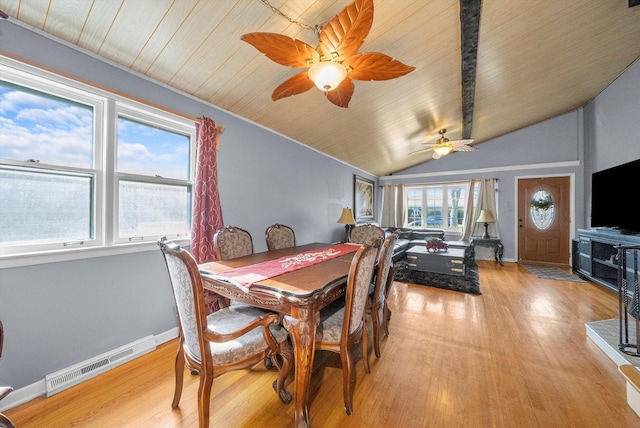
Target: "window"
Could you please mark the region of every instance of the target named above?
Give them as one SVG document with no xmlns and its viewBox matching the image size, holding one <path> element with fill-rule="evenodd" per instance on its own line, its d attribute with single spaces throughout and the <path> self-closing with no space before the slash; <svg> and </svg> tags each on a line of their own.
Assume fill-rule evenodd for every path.
<svg viewBox="0 0 640 428">
<path fill-rule="evenodd" d="M 190 232 L 192 197 L 193 144 L 195 140 L 195 126 L 191 121 L 142 105 L 76 82 L 0 57 L 0 201 L 0 255 L 20 256 L 88 247 L 113 247 L 132 242 L 154 242 L 162 235 L 187 238 Z"/>
<path fill-rule="evenodd" d="M 149 116 L 128 108 L 119 108 L 118 112 L 117 125 L 117 195 L 118 217 L 117 240 L 133 241 L 144 240 L 148 235 L 156 239 L 162 235 L 187 236 L 190 230 L 192 185 L 190 179 L 191 129 L 166 123 L 164 127 L 158 127 Z"/>
<path fill-rule="evenodd" d="M 456 183 L 440 183 L 425 185 L 405 186 L 406 226 L 417 228 L 437 228 L 452 231 L 462 231 L 467 200 L 469 192 L 469 182 L 460 182 Z M 477 199 L 477 188 L 472 193 Z"/>
</svg>

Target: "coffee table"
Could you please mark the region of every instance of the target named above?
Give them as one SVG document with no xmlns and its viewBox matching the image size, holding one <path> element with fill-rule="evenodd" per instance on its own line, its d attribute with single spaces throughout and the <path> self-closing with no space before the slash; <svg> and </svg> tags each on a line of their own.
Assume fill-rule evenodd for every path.
<svg viewBox="0 0 640 428">
<path fill-rule="evenodd" d="M 464 276 L 466 268 L 465 261 L 465 249 L 450 248 L 446 251 L 429 252 L 425 246 L 419 245 L 408 249 L 406 253 L 407 261 L 407 269 L 445 274 L 457 276 Z"/>
</svg>

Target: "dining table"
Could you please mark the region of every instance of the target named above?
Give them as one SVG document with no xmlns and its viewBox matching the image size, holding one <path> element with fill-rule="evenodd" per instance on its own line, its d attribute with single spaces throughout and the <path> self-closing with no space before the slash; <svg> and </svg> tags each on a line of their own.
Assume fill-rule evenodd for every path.
<svg viewBox="0 0 640 428">
<path fill-rule="evenodd" d="M 283 314 L 285 323 L 292 341 L 295 365 L 294 384 L 295 428 L 310 428 L 309 407 L 310 394 L 309 390 L 314 361 L 316 327 L 319 321 L 320 310 L 345 294 L 347 278 L 355 252 L 360 246 L 356 244 L 339 244 L 314 243 L 292 247 L 261 252 L 229 260 L 200 263 L 199 268 L 205 288 L 226 298 Z M 310 259 L 315 255 L 330 253 L 331 257 L 316 257 L 313 262 L 279 274 L 277 270 L 267 275 L 259 273 L 266 264 L 282 263 L 283 266 L 290 264 L 291 260 Z M 256 281 L 239 283 L 224 276 L 235 270 L 243 273 L 242 278 L 249 278 Z"/>
</svg>

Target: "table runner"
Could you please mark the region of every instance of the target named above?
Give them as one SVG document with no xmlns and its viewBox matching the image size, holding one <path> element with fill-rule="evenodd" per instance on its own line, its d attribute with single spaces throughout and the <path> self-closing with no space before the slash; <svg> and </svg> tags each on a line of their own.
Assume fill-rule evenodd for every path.
<svg viewBox="0 0 640 428">
<path fill-rule="evenodd" d="M 248 292 L 252 284 L 270 278 L 300 269 L 306 267 L 356 251 L 360 248 L 360 244 L 344 243 L 283 257 L 278 259 L 213 273 L 206 272 L 213 278 L 231 283 Z"/>
</svg>

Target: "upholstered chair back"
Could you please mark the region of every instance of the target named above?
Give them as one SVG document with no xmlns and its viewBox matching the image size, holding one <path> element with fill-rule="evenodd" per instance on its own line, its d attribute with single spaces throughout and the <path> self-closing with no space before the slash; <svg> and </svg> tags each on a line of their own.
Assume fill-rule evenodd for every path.
<svg viewBox="0 0 640 428">
<path fill-rule="evenodd" d="M 365 311 L 368 303 L 369 289 L 381 241 L 373 237 L 369 242 L 360 246 L 352 260 L 347 280 L 347 287 L 345 299 L 336 301 L 321 310 L 320 315 L 320 321 L 316 333 L 315 350 L 329 351 L 340 354 L 340 358 L 343 372 L 343 395 L 346 414 L 351 415 L 353 411 L 353 398 L 356 380 L 355 367 L 356 344 L 360 344 L 363 349 L 367 341 L 364 336 L 368 334 L 365 325 Z M 363 358 L 366 373 L 370 373 L 369 359 Z"/>
<path fill-rule="evenodd" d="M 296 245 L 295 240 L 295 234 L 292 228 L 288 226 L 280 224 L 275 224 L 266 229 L 265 234 L 267 249 L 272 250 L 294 247 Z"/>
<path fill-rule="evenodd" d="M 201 319 L 196 308 L 202 303 L 204 312 L 204 295 L 202 291 L 201 278 L 192 275 L 189 269 L 190 264 L 192 268 L 191 271 L 197 272 L 197 264 L 191 254 L 184 250 L 180 249 L 172 243 L 165 243 L 171 246 L 173 251 L 163 251 L 170 277 L 178 314 L 178 318 L 184 340 L 184 349 L 190 357 L 198 362 L 202 362 L 199 336 L 199 332 L 206 321 Z"/>
<path fill-rule="evenodd" d="M 387 297 L 390 287 L 393 282 L 395 274 L 392 264 L 392 258 L 395 242 L 400 232 L 401 231 L 397 230 L 386 238 L 379 251 L 377 268 L 374 276 L 375 280 L 372 291 L 370 288 L 370 300 L 367 310 L 370 315 L 373 332 L 373 346 L 376 357 L 380 358 L 381 354 L 381 342 L 390 333 L 388 328 L 391 312 L 387 304 Z M 363 348 L 363 354 L 368 361 L 369 356 L 368 349 Z"/>
<path fill-rule="evenodd" d="M 246 230 L 233 226 L 227 226 L 217 231 L 214 236 L 213 249 L 217 260 L 229 260 L 253 254 L 253 244 L 251 235 Z"/>
<path fill-rule="evenodd" d="M 175 374 L 175 386 L 172 408 L 178 407 L 182 392 L 185 364 L 193 374 L 197 374 L 200 378 L 198 390 L 198 416 L 200 428 L 208 428 L 211 403 L 210 397 L 213 379 L 229 371 L 249 368 L 261 361 L 269 361 L 275 365 L 279 372 L 273 387 L 283 403 L 291 402 L 291 394 L 285 389 L 285 383 L 293 367 L 293 351 L 288 339 L 288 333 L 281 324 L 281 315 L 246 305 L 241 305 L 225 307 L 208 315 L 205 314 L 203 280 L 196 262 L 191 253 L 163 237 L 158 242 L 166 263 L 177 309 L 180 328 L 180 343 L 174 366 Z"/>
<path fill-rule="evenodd" d="M 350 236 L 350 240 L 352 243 L 363 244 L 368 243 L 373 236 L 381 241 L 385 239 L 385 234 L 384 230 L 380 227 L 373 224 L 368 223 L 366 224 L 358 225 L 351 230 Z"/>
<path fill-rule="evenodd" d="M 379 241 L 373 239 L 361 255 L 353 271 L 349 273 L 350 279 L 353 278 L 354 284 L 349 284 L 347 294 L 345 321 L 348 321 L 348 327 L 344 325 L 343 338 L 353 333 L 362 326 L 369 293 L 370 286 L 378 251 Z"/>
<path fill-rule="evenodd" d="M 399 230 L 397 230 L 386 238 L 383 243 L 379 253 L 378 263 L 376 273 L 376 280 L 374 292 L 375 293 L 374 298 L 377 298 L 379 303 L 383 303 L 387 293 L 388 281 L 387 281 L 390 271 L 393 251 L 396 240 L 399 234 Z"/>
</svg>

